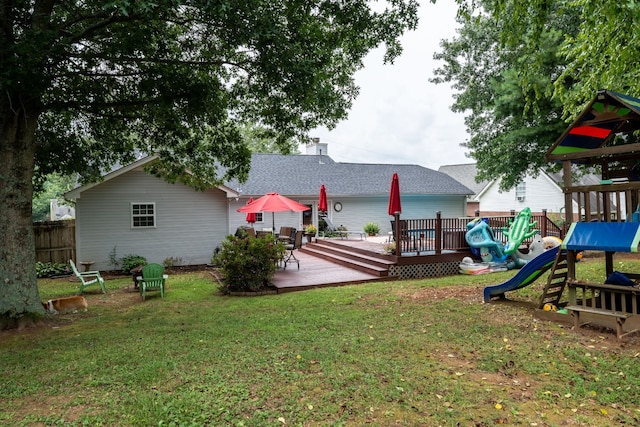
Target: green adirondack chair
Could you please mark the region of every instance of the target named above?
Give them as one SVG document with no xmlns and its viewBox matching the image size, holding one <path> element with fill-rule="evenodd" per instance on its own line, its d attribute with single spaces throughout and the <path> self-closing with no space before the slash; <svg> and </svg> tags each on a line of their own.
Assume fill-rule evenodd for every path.
<svg viewBox="0 0 640 427">
<path fill-rule="evenodd" d="M 78 295 L 81 295 L 86 287 L 97 284 L 101 287 L 102 293 L 106 293 L 104 283 L 104 279 L 100 275 L 99 271 L 91 271 L 79 272 L 73 260 L 70 260 L 69 262 L 74 273 L 81 283 Z"/>
<path fill-rule="evenodd" d="M 147 291 L 152 291 L 159 290 L 162 298 L 164 294 L 165 281 L 168 276 L 164 274 L 164 267 L 161 265 L 156 263 L 152 263 L 142 267 L 142 276 L 138 278 L 139 289 L 143 302 L 145 299 Z"/>
</svg>

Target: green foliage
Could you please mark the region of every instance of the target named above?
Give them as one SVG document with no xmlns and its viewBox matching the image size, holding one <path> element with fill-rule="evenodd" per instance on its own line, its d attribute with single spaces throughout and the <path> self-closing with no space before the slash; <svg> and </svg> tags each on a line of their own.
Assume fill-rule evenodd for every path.
<svg viewBox="0 0 640 427">
<path fill-rule="evenodd" d="M 39 278 L 51 277 L 57 275 L 70 273 L 70 269 L 68 264 L 64 263 L 59 263 L 47 262 L 45 263 L 37 261 L 35 265 L 37 276 Z"/>
<path fill-rule="evenodd" d="M 256 124 L 250 123 L 245 123 L 240 128 L 240 132 L 243 138 L 252 152 L 260 153 L 298 154 L 298 142 L 291 137 L 283 141 L 279 141 L 279 136 L 272 130 Z"/>
<path fill-rule="evenodd" d="M 261 291 L 271 284 L 276 268 L 277 263 L 282 259 L 285 253 L 285 247 L 281 242 L 277 242 L 272 234 L 261 238 L 245 237 L 237 237 L 229 234 L 222 244 L 222 249 L 213 255 L 212 263 L 219 266 L 224 277 L 224 284 L 221 289 L 224 293 L 235 292 L 252 292 Z"/>
<path fill-rule="evenodd" d="M 108 256 L 109 260 L 109 266 L 114 270 L 118 268 L 120 264 L 120 260 L 117 257 L 117 246 L 114 246 L 111 251 L 110 251 Z"/>
<path fill-rule="evenodd" d="M 311 224 L 307 226 L 306 225 L 305 232 L 306 234 L 310 234 L 314 235 L 318 232 L 318 228 L 315 225 Z"/>
<path fill-rule="evenodd" d="M 396 253 L 396 243 L 394 242 L 386 242 L 383 247 L 384 253 L 391 255 L 395 255 Z"/>
<path fill-rule="evenodd" d="M 32 203 L 32 221 L 45 221 L 49 219 L 50 207 L 50 203 L 51 199 L 57 199 L 60 206 L 70 204 L 62 197 L 64 193 L 72 189 L 76 180 L 71 176 L 63 176 L 57 173 L 53 173 L 41 178 L 45 180 L 42 182 L 33 182 L 36 187 L 35 194 Z"/>
<path fill-rule="evenodd" d="M 129 254 L 124 256 L 121 260 L 121 267 L 122 271 L 126 274 L 131 274 L 131 270 L 137 267 L 146 265 L 147 261 L 145 257 L 138 255 L 133 254 Z"/>
<path fill-rule="evenodd" d="M 365 224 L 363 228 L 364 232 L 370 235 L 375 235 L 379 233 L 380 232 L 380 228 L 379 224 L 372 222 L 370 222 Z"/>
<path fill-rule="evenodd" d="M 509 35 L 515 44 L 506 46 L 504 40 L 504 28 L 511 25 L 513 2 L 499 2 L 504 8 L 504 14 L 497 13 L 498 4 L 491 2 L 481 2 L 485 9 L 470 16 L 461 15 L 457 21 L 462 25 L 458 38 L 442 42 L 443 51 L 434 56 L 446 64 L 435 71 L 434 83 L 452 83 L 460 92 L 454 96 L 453 111 L 469 113 L 465 119 L 470 138 L 464 145 L 477 162 L 478 180 L 499 180 L 500 190 L 507 190 L 515 186 L 529 174 L 535 177 L 543 170 L 553 171 L 556 166 L 547 164 L 544 155 L 553 142 L 559 137 L 567 126 L 563 116 L 563 102 L 553 95 L 552 89 L 558 75 L 565 66 L 565 61 L 559 53 L 559 47 L 567 34 L 574 34 L 579 24 L 576 10 L 572 8 L 555 9 L 544 23 L 544 32 L 534 33 L 535 26 L 531 16 L 519 17 L 528 23 L 527 29 Z"/>
<path fill-rule="evenodd" d="M 163 266 L 168 267 L 177 266 L 182 265 L 183 261 L 181 257 L 168 257 L 163 260 Z"/>
<path fill-rule="evenodd" d="M 558 97 L 564 107 L 564 116 L 571 119 L 584 109 L 585 104 L 592 99 L 597 90 L 604 88 L 640 97 L 640 84 L 638 63 L 636 59 L 640 54 L 640 34 L 633 30 L 640 25 L 640 4 L 635 1 L 609 2 L 595 2 L 587 0 L 567 1 L 548 1 L 520 2 L 513 0 L 501 0 L 492 12 L 502 24 L 501 29 L 502 39 L 508 49 L 522 45 L 521 34 L 529 34 L 528 49 L 534 50 L 539 41 L 544 38 L 550 22 L 556 23 L 561 18 L 571 25 L 571 29 L 563 31 L 564 38 L 558 45 L 558 57 L 563 59 L 564 66 L 557 70 L 553 85 L 554 97 Z M 540 74 L 540 70 L 535 63 L 523 64 L 524 84 Z"/>
<path fill-rule="evenodd" d="M 352 77 L 369 51 L 383 44 L 386 48 L 385 61 L 390 62 L 402 52 L 399 39 L 405 30 L 417 27 L 417 2 L 410 0 L 391 1 L 384 10 L 375 10 L 367 0 L 351 1 L 347 7 L 315 0 L 296 7 L 282 0 L 242 0 L 230 2 L 155 2 L 75 3 L 54 8 L 34 8 L 20 2 L 8 6 L 3 13 L 24 18 L 8 21 L 10 26 L 0 37 L 6 60 L 0 78 L 7 113 L 17 104 L 33 110 L 35 118 L 40 113 L 37 130 L 37 174 L 80 172 L 85 179 L 94 179 L 116 161 L 125 163 L 133 159 L 134 149 L 161 154 L 163 166 L 158 169 L 171 179 L 190 179 L 187 170 L 192 172 L 190 184 L 199 185 L 225 178 L 242 177 L 249 162 L 247 144 L 282 152 L 292 152 L 294 135 L 305 139 L 308 131 L 322 125 L 332 127 L 345 116 L 358 92 Z M 242 135 L 243 123 L 251 123 L 246 138 Z M 22 81 L 31 82 L 27 92 Z M 217 158 L 221 168 L 213 168 Z"/>
</svg>

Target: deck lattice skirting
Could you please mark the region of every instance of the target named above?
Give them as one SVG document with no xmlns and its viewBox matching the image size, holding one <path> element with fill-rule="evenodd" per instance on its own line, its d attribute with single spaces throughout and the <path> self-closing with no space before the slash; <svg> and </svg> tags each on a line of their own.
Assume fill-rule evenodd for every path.
<svg viewBox="0 0 640 427">
<path fill-rule="evenodd" d="M 438 277 L 459 274 L 459 261 L 450 261 L 448 262 L 427 263 L 421 264 L 397 265 L 390 267 L 389 276 L 396 277 L 399 279 L 409 279 L 433 277 Z"/>
</svg>

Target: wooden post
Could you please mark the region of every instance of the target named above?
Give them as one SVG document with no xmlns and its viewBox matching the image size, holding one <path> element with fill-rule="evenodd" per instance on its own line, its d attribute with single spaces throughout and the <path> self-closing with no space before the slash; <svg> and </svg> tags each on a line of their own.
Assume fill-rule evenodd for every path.
<svg viewBox="0 0 640 427">
<path fill-rule="evenodd" d="M 572 180 L 571 161 L 563 161 L 563 180 L 565 203 L 565 221 L 564 228 L 565 235 L 568 230 L 569 226 L 574 222 L 573 214 L 573 204 L 572 195 L 568 188 L 572 186 Z M 578 209 L 580 209 L 580 205 L 578 202 Z"/>
<path fill-rule="evenodd" d="M 400 232 L 401 228 L 400 223 L 400 213 L 395 211 L 394 216 L 395 224 L 394 222 L 396 241 L 396 256 L 402 256 L 403 242 L 403 237 Z"/>
<path fill-rule="evenodd" d="M 436 212 L 435 235 L 435 253 L 437 254 L 441 254 L 442 250 L 442 223 L 441 212 L 439 211 L 437 212 Z"/>
<path fill-rule="evenodd" d="M 547 209 L 542 209 L 543 221 L 542 220 L 541 231 L 542 237 L 548 236 L 547 235 L 547 220 L 548 222 L 547 213 Z"/>
</svg>

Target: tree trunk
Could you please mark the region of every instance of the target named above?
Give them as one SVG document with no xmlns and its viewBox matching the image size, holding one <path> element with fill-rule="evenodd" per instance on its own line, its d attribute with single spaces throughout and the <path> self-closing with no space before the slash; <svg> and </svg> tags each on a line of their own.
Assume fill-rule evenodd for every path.
<svg viewBox="0 0 640 427">
<path fill-rule="evenodd" d="M 36 145 L 35 137 L 38 115 L 37 111 L 28 111 L 18 97 L 7 96 L 0 104 L 0 171 L 0 326 L 4 326 L 25 316 L 44 312 L 38 291 L 35 267 L 35 247 L 32 223 L 32 205 L 33 187 L 32 180 L 34 172 Z"/>
</svg>

